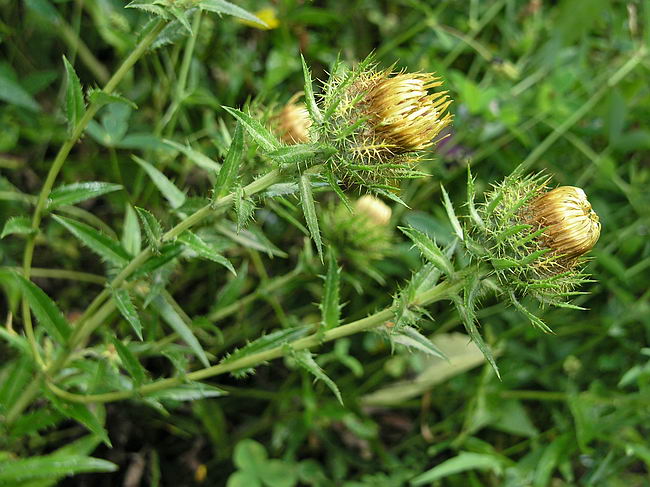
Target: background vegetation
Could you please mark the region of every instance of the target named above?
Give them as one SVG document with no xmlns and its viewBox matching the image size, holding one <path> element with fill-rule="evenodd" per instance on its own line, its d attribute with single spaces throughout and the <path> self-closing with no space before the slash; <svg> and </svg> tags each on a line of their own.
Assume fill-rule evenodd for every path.
<svg viewBox="0 0 650 487">
<path fill-rule="evenodd" d="M 380 65 L 439 73 L 453 98 L 454 129 L 423 168 L 432 176 L 405 183 L 402 197 L 411 208 L 394 208 L 392 226 L 411 224 L 445 245 L 453 236 L 441 202 L 441 181 L 459 208 L 464 200 L 467 164 L 471 164 L 479 194 L 525 160 L 531 170 L 546 170 L 558 185 L 582 186 L 600 217 L 604 228 L 588 268 L 595 280 L 575 302 L 589 310 L 538 310 L 555 334 L 544 335 L 513 309 L 488 296 L 479 315 L 482 334 L 498 356 L 501 381 L 467 345 L 456 310 L 444 302 L 433 305 L 421 331 L 454 356 L 458 367 L 405 350 L 394 350 L 376 334 L 358 335 L 321 347 L 318 362 L 341 391 L 342 405 L 328 387 L 287 360 L 273 361 L 243 379 L 221 376 L 210 382 L 228 395 L 189 401 L 186 393 L 149 402 L 137 399 L 90 407 L 94 418 L 84 422 L 60 405 L 26 410 L 11 429 L 0 430 L 0 485 L 118 485 L 236 485 L 255 486 L 546 485 L 643 486 L 650 476 L 650 309 L 649 305 L 650 231 L 650 90 L 648 82 L 650 23 L 647 1 L 563 0 L 320 1 L 279 0 L 274 2 L 241 1 L 238 5 L 260 15 L 273 29 L 265 30 L 235 18 L 206 12 L 187 18 L 195 35 L 189 38 L 182 25 L 167 31 L 118 86 L 119 93 L 136 104 L 110 103 L 102 107 L 72 150 L 54 186 L 96 180 L 122 186 L 59 212 L 136 247 L 131 205 L 146 208 L 169 228 L 175 221 L 166 199 L 132 155 L 153 164 L 189 197 L 185 205 L 200 205 L 214 185 L 209 160 L 224 162 L 236 121 L 223 108 L 249 104 L 262 117 L 303 88 L 301 52 L 316 78 L 323 80 L 337 57 L 354 65 L 373 51 Z M 116 0 L 0 0 L 0 227 L 12 216 L 29 217 L 59 147 L 67 141 L 65 55 L 85 88 L 102 87 L 135 46 L 150 15 Z M 310 249 L 296 196 L 258 200 L 253 222 L 239 235 L 227 221 L 210 225 L 209 240 L 238 270 L 235 279 L 219 263 L 186 259 L 158 279 L 213 361 L 263 333 L 320 320 L 324 267 Z M 170 376 L 195 367 L 191 352 L 165 325 L 154 303 L 140 312 L 145 338 L 141 343 L 118 313 L 111 314 L 86 350 L 89 365 L 78 385 L 87 393 L 112 391 L 120 364 L 112 337 L 120 337 L 152 377 Z M 107 267 L 60 223 L 46 214 L 37 235 L 32 278 L 73 322 L 102 288 Z M 381 283 L 349 262 L 342 262 L 341 299 L 345 319 L 356 319 L 389 305 L 398 288 L 420 264 L 420 257 L 397 230 L 388 257 L 373 264 Z M 19 294 L 13 280 L 3 276 L 2 317 L 6 324 L 0 349 L 0 418 L 32 380 L 30 359 L 20 353 L 22 329 Z M 0 239 L 0 255 L 4 270 L 21 267 L 25 238 L 17 233 Z M 247 136 L 241 183 L 248 184 L 265 163 Z M 51 452 L 108 460 L 120 468 L 98 461 L 53 471 Z M 24 469 L 48 473 L 16 484 L 6 469 L 28 456 L 45 463 L 23 464 Z M 328 195 L 319 195 L 318 212 L 331 205 Z M 194 149 L 181 153 L 163 139 Z M 106 446 L 100 424 L 104 424 L 113 447 Z M 413 390 L 415 376 L 426 382 Z"/>
</svg>

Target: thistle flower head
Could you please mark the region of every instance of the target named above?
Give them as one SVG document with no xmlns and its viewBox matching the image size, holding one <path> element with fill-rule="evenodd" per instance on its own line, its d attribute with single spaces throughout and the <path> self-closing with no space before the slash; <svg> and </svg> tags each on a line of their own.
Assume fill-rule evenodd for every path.
<svg viewBox="0 0 650 487">
<path fill-rule="evenodd" d="M 285 143 L 290 145 L 295 144 L 305 143 L 309 142 L 309 130 L 312 124 L 308 111 L 303 103 L 295 103 L 295 95 L 282 109 L 275 118 L 276 124 L 275 130 L 281 140 Z"/>
<path fill-rule="evenodd" d="M 383 201 L 371 195 L 364 195 L 356 201 L 355 208 L 358 213 L 365 216 L 376 225 L 382 226 L 386 226 L 389 222 L 392 215 L 392 211 L 390 207 L 386 205 Z"/>
</svg>

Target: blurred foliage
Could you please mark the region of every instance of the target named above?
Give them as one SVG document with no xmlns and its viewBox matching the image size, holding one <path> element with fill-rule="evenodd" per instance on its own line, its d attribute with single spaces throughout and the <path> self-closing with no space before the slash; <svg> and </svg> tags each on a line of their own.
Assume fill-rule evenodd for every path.
<svg viewBox="0 0 650 487">
<path fill-rule="evenodd" d="M 411 225 L 446 246 L 454 237 L 441 203 L 440 182 L 460 208 L 464 199 L 468 163 L 480 194 L 524 161 L 530 171 L 544 170 L 557 184 L 583 187 L 604 227 L 588 268 L 595 280 L 575 302 L 588 310 L 547 309 L 539 312 L 554 334 L 545 336 L 512 308 L 486 297 L 479 315 L 482 334 L 498 356 L 501 381 L 477 356 L 445 347 L 462 321 L 448 303 L 435 303 L 421 331 L 447 352 L 450 362 L 399 349 L 395 350 L 377 334 L 357 335 L 320 348 L 316 362 L 341 390 L 342 405 L 323 380 L 317 382 L 291 358 L 273 362 L 242 379 L 222 376 L 209 391 L 186 387 L 146 401 L 125 401 L 71 411 L 51 398 L 52 407 L 26 411 L 0 441 L 0 486 L 8 465 L 36 473 L 22 485 L 51 485 L 67 473 L 60 485 L 398 486 L 402 485 L 489 486 L 643 486 L 650 475 L 650 278 L 650 128 L 649 46 L 650 6 L 641 0 L 447 0 L 245 1 L 237 3 L 266 22 L 266 29 L 250 21 L 204 13 L 186 19 L 195 37 L 179 22 L 166 29 L 117 90 L 135 105 L 110 99 L 72 150 L 55 186 L 98 180 L 123 187 L 100 186 L 93 199 L 62 207 L 62 213 L 119 240 L 132 254 L 157 237 L 156 218 L 168 229 L 172 220 L 168 201 L 189 213 L 208 200 L 214 181 L 210 164 L 223 163 L 235 133 L 234 118 L 221 108 L 248 105 L 263 118 L 303 88 L 301 52 L 316 79 L 323 80 L 338 57 L 353 65 L 374 51 L 379 65 L 438 73 L 453 98 L 453 129 L 422 168 L 432 176 L 404 183 L 402 198 L 410 207 L 393 206 L 393 225 Z M 145 341 L 111 341 L 111 336 L 128 336 L 138 325 L 114 315 L 85 352 L 94 362 L 77 358 L 82 375 L 69 378 L 68 385 L 83 384 L 87 393 L 105 393 L 120 384 L 120 362 L 136 380 L 182 372 L 197 349 L 165 336 L 168 323 L 180 337 L 191 327 L 211 361 L 265 333 L 319 322 L 323 279 L 329 269 L 311 252 L 297 197 L 290 194 L 238 207 L 237 216 L 196 232 L 200 240 L 227 257 L 238 271 L 235 277 L 221 263 L 184 259 L 181 268 L 160 267 L 155 280 L 165 292 L 140 313 Z M 124 7 L 121 0 L 0 0 L 0 227 L 11 217 L 28 217 L 58 148 L 67 139 L 64 54 L 85 87 L 102 86 L 137 44 L 150 13 Z M 32 278 L 73 322 L 102 288 L 107 266 L 72 237 L 60 219 L 45 218 L 38 236 Z M 421 260 L 404 238 L 396 236 L 384 258 L 365 271 L 344 265 L 339 293 L 345 319 L 358 319 L 387 305 Z M 0 398 L 8 405 L 29 385 L 33 364 L 18 352 L 22 345 L 9 330 L 21 328 L 19 294 L 3 277 L 0 383 Z M 24 220 L 14 220 L 15 233 L 0 240 L 0 260 L 6 268 L 21 266 Z M 242 185 L 267 164 L 247 137 Z M 58 193 L 64 206 L 76 203 L 69 188 Z M 335 200 L 316 192 L 324 212 Z M 182 189 L 181 194 L 165 193 L 165 180 Z M 238 234 L 236 220 L 253 220 Z M 156 184 L 149 166 L 165 174 Z M 163 247 L 160 259 L 172 254 L 180 249 Z M 144 234 L 134 232 L 139 218 Z M 401 397 L 388 403 L 376 397 Z"/>
</svg>

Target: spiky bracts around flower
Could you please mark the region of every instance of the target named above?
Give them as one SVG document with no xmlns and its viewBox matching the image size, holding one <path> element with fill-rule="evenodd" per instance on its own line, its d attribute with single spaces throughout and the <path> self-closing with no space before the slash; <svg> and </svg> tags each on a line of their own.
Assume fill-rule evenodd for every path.
<svg viewBox="0 0 650 487">
<path fill-rule="evenodd" d="M 470 199 L 472 222 L 469 229 L 467 247 L 474 257 L 491 265 L 501 285 L 518 308 L 517 296 L 531 295 L 544 304 L 573 307 L 567 303 L 568 298 L 581 293 L 575 290 L 589 278 L 582 271 L 585 259 L 580 257 L 593 247 L 600 233 L 600 224 L 581 188 L 562 187 L 549 191 L 547 187 L 550 178 L 538 174 L 525 177 L 508 177 L 486 194 L 486 201 L 475 210 Z"/>
<path fill-rule="evenodd" d="M 398 191 L 397 182 L 401 179 L 420 177 L 426 175 L 415 168 L 422 155 L 422 151 L 432 146 L 441 130 L 450 124 L 452 117 L 447 111 L 451 101 L 445 91 L 434 91 L 442 85 L 442 81 L 430 73 L 397 73 L 390 70 L 379 70 L 367 59 L 357 67 L 342 74 L 335 71 L 324 85 L 319 105 L 324 116 L 322 122 L 315 129 L 319 139 L 338 149 L 328 162 L 335 177 L 345 186 L 361 187 L 389 196 Z"/>
</svg>

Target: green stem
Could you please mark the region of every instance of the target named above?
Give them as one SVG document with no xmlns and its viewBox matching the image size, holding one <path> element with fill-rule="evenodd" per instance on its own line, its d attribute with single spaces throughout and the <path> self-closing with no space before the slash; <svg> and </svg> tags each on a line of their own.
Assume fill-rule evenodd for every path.
<svg viewBox="0 0 650 487">
<path fill-rule="evenodd" d="M 54 393 L 70 401 L 86 403 L 103 402 L 111 402 L 125 399 L 138 395 L 144 395 L 164 390 L 179 385 L 186 381 L 197 381 L 242 369 L 257 366 L 268 361 L 282 357 L 288 352 L 285 344 L 268 350 L 259 352 L 243 358 L 198 370 L 187 374 L 182 377 L 176 377 L 159 380 L 130 391 L 122 391 L 91 395 L 81 395 L 62 390 L 53 384 L 47 384 Z M 290 350 L 301 350 L 319 346 L 324 343 L 379 327 L 394 317 L 394 312 L 390 307 L 370 316 L 336 328 L 323 333 L 315 333 L 309 336 L 290 343 Z M 416 296 L 413 303 L 423 306 L 442 300 L 462 288 L 463 280 L 457 282 L 445 281 L 437 285 L 433 288 Z"/>
</svg>

